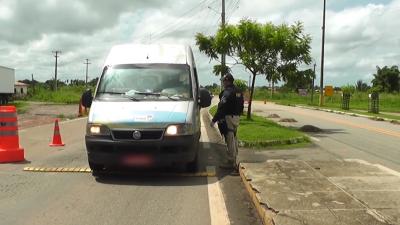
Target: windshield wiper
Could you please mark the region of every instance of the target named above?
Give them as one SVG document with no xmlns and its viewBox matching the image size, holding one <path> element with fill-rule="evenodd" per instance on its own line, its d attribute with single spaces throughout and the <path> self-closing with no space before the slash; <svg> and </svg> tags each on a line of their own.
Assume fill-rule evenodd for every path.
<svg viewBox="0 0 400 225">
<path fill-rule="evenodd" d="M 153 96 L 161 96 L 161 93 L 147 92 L 136 92 L 134 93 L 140 95 Z"/>
<path fill-rule="evenodd" d="M 140 100 L 131 96 L 127 95 L 125 94 L 127 93 L 117 92 L 106 91 L 102 92 L 98 92 L 98 94 L 107 94 L 120 95 L 129 99 L 133 101 L 140 101 Z"/>
<path fill-rule="evenodd" d="M 105 91 L 101 92 L 98 92 L 98 94 L 121 94 L 121 95 L 126 93 L 117 92 Z"/>
<path fill-rule="evenodd" d="M 187 100 L 189 99 L 185 97 L 180 95 L 172 95 L 172 96 L 170 95 L 162 94 L 159 96 L 166 97 L 171 100 L 176 101 L 183 100 Z"/>
</svg>

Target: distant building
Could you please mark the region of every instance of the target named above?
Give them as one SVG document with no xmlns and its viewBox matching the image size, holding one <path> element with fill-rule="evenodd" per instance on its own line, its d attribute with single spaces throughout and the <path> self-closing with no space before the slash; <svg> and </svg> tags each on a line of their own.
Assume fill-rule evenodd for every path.
<svg viewBox="0 0 400 225">
<path fill-rule="evenodd" d="M 14 87 L 14 93 L 15 97 L 23 97 L 27 95 L 28 91 L 28 89 L 29 85 L 21 82 L 15 82 Z"/>
</svg>

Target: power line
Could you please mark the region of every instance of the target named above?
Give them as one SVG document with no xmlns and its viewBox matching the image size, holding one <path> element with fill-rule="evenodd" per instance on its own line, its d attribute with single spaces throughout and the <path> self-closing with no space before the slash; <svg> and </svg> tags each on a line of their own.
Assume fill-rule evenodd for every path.
<svg viewBox="0 0 400 225">
<path fill-rule="evenodd" d="M 205 7 L 198 11 L 198 12 L 193 14 L 189 17 L 187 18 L 182 17 L 175 23 L 171 26 L 168 27 L 162 31 L 155 35 L 155 39 L 153 40 L 158 40 L 164 37 L 169 34 L 174 32 L 189 24 L 190 24 L 194 21 L 196 21 L 200 18 L 197 16 L 203 12 L 203 11 L 207 9 L 207 7 Z M 215 1 L 217 0 L 213 0 L 211 1 Z M 186 19 L 186 21 L 182 21 L 185 20 Z M 210 0 L 206 0 L 208 1 Z"/>
<path fill-rule="evenodd" d="M 232 7 L 230 9 L 231 12 L 229 16 L 228 17 L 227 21 L 229 22 L 229 21 L 233 15 L 237 10 L 238 9 L 240 4 L 240 0 L 236 0 L 236 3 L 232 4 Z"/>
<path fill-rule="evenodd" d="M 182 14 L 183 15 L 180 15 L 178 20 L 173 23 L 168 25 L 161 30 L 157 32 L 155 32 L 152 36 L 156 37 L 161 35 L 166 32 L 167 32 L 173 28 L 175 26 L 179 25 L 185 18 L 188 15 L 198 8 L 202 6 L 204 4 L 212 0 L 203 0 L 198 4 Z M 140 39 L 147 38 L 142 36 Z M 192 16 L 193 18 L 193 13 Z"/>
</svg>

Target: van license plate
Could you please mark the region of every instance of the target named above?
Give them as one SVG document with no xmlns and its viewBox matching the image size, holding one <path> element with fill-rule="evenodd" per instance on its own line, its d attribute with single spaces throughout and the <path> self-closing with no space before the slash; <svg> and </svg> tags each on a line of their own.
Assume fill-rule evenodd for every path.
<svg viewBox="0 0 400 225">
<path fill-rule="evenodd" d="M 123 164 L 129 166 L 149 166 L 153 164 L 153 158 L 147 155 L 127 155 L 129 156 L 125 156 L 122 161 Z"/>
</svg>

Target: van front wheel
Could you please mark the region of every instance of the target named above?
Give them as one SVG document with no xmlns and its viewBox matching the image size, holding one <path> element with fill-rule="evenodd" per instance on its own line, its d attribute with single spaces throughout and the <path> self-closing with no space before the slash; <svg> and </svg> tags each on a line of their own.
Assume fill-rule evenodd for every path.
<svg viewBox="0 0 400 225">
<path fill-rule="evenodd" d="M 199 142 L 196 142 L 193 147 L 195 148 L 196 154 L 194 160 L 186 164 L 186 171 L 192 173 L 197 172 L 198 168 L 199 160 Z"/>
<path fill-rule="evenodd" d="M 197 172 L 198 168 L 198 154 L 197 152 L 195 159 L 192 161 L 186 164 L 186 172 L 194 173 Z"/>
<path fill-rule="evenodd" d="M 89 161 L 89 166 L 92 172 L 92 175 L 96 176 L 97 175 L 104 169 L 104 165 L 100 164 L 97 164 Z"/>
</svg>

